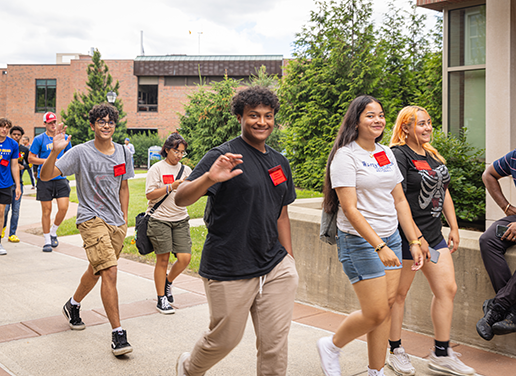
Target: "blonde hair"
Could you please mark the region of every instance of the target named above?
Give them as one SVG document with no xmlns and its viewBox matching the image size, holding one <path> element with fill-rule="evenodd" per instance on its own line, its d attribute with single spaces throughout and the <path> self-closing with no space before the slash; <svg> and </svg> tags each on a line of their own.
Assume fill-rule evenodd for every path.
<svg viewBox="0 0 516 376">
<path fill-rule="evenodd" d="M 429 116 L 428 112 L 424 108 L 417 106 L 407 106 L 400 111 L 397 117 L 393 131 L 389 147 L 395 146 L 406 145 L 406 134 L 403 130 L 403 125 L 411 126 L 415 129 L 417 122 L 417 112 L 421 111 L 425 113 Z M 421 146 L 427 151 L 428 151 L 433 158 L 439 160 L 443 163 L 446 163 L 446 161 L 433 146 L 429 143 L 425 143 Z M 415 139 L 418 143 L 419 145 L 419 140 Z"/>
</svg>

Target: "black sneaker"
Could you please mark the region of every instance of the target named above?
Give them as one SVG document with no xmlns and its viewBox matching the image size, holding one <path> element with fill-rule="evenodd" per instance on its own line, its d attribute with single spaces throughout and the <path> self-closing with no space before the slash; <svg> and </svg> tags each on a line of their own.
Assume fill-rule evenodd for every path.
<svg viewBox="0 0 516 376">
<path fill-rule="evenodd" d="M 166 278 L 165 287 L 165 295 L 170 303 L 173 303 L 174 301 L 173 295 L 172 292 L 172 283 L 168 281 L 168 278 Z"/>
<path fill-rule="evenodd" d="M 69 320 L 69 325 L 72 330 L 81 330 L 85 329 L 85 325 L 80 317 L 80 306 L 74 305 L 71 304 L 71 299 L 66 302 L 66 303 L 63 307 L 62 311 L 64 316 Z"/>
<path fill-rule="evenodd" d="M 492 327 L 494 334 L 499 335 L 503 335 L 512 333 L 516 332 L 516 306 L 512 306 L 510 310 L 508 315 L 502 321 L 494 323 Z"/>
<path fill-rule="evenodd" d="M 59 244 L 59 240 L 58 242 L 57 236 L 50 236 L 51 240 L 51 247 L 54 248 L 58 246 Z"/>
<path fill-rule="evenodd" d="M 133 350 L 131 346 L 127 341 L 127 334 L 126 330 L 122 330 L 121 332 L 119 331 L 112 332 L 112 351 L 115 356 L 119 356 L 132 352 Z"/>
<path fill-rule="evenodd" d="M 494 304 L 490 305 L 485 302 L 483 308 L 485 312 L 484 316 L 478 321 L 476 325 L 477 333 L 485 340 L 489 341 L 493 338 L 495 334 L 492 328 L 493 324 L 494 324 L 505 319 L 506 313 L 502 308 Z"/>
<path fill-rule="evenodd" d="M 45 252 L 52 252 L 53 250 L 52 246 L 50 245 L 52 244 L 45 244 L 43 247 L 42 251 Z"/>
<path fill-rule="evenodd" d="M 169 302 L 165 296 L 158 296 L 157 309 L 160 313 L 165 314 L 171 314 L 175 313 L 175 309 L 171 306 Z"/>
</svg>

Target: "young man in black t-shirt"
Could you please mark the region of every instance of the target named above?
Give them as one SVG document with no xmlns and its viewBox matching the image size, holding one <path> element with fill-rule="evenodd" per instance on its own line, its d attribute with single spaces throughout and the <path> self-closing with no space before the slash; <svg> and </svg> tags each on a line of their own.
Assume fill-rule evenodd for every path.
<svg viewBox="0 0 516 376">
<path fill-rule="evenodd" d="M 244 332 L 248 316 L 251 312 L 257 338 L 257 375 L 285 375 L 287 368 L 288 333 L 290 328 L 294 299 L 298 278 L 292 253 L 290 225 L 287 205 L 294 201 L 296 196 L 289 164 L 285 157 L 265 144 L 274 127 L 274 116 L 280 108 L 277 96 L 267 89 L 259 87 L 252 87 L 239 92 L 233 99 L 232 110 L 241 125 L 241 135 L 209 151 L 198 164 L 190 176 L 179 187 L 175 196 L 176 204 L 180 206 L 190 205 L 204 195 L 208 195 L 208 206 L 211 210 L 207 219 L 208 234 L 204 246 L 199 273 L 203 278 L 210 311 L 210 330 L 200 338 L 191 353 L 184 353 L 178 358 L 177 374 L 191 376 L 202 375 L 223 358 L 240 342 Z"/>
</svg>

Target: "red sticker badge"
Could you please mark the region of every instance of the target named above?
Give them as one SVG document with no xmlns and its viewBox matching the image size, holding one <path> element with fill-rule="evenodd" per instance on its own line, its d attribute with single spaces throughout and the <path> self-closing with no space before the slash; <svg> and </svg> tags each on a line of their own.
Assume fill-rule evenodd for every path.
<svg viewBox="0 0 516 376">
<path fill-rule="evenodd" d="M 174 181 L 174 177 L 171 173 L 170 175 L 163 175 L 162 177 L 164 185 L 165 184 L 170 184 L 174 183 L 175 179 Z"/>
<path fill-rule="evenodd" d="M 0 161 L 0 165 L 4 166 L 8 166 L 9 164 L 9 160 L 7 159 L 1 159 Z"/>
<path fill-rule="evenodd" d="M 421 171 L 422 170 L 431 170 L 431 168 L 428 163 L 427 161 L 423 160 L 412 160 L 417 170 Z"/>
<path fill-rule="evenodd" d="M 277 166 L 272 168 L 268 170 L 268 172 L 271 178 L 274 185 L 276 186 L 286 181 L 287 180 L 285 175 L 280 164 Z"/>
<path fill-rule="evenodd" d="M 376 160 L 378 163 L 380 167 L 382 167 L 391 163 L 386 154 L 385 151 L 381 151 L 373 155 L 373 156 Z"/>
<path fill-rule="evenodd" d="M 125 163 L 124 163 L 114 166 L 114 176 L 117 177 L 122 175 L 126 173 L 126 167 Z"/>
</svg>

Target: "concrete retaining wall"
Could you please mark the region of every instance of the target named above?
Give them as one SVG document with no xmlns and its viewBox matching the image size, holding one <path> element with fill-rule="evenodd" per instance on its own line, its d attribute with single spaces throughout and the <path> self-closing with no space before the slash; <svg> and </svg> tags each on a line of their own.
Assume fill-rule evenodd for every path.
<svg viewBox="0 0 516 376">
<path fill-rule="evenodd" d="M 296 300 L 346 313 L 360 309 L 354 290 L 342 269 L 342 264 L 338 261 L 336 246 L 329 246 L 319 240 L 319 234 L 322 198 L 298 200 L 289 207 L 289 215 L 291 220 L 293 247 L 300 279 Z M 482 261 L 478 245 L 479 232 L 460 230 L 461 240 L 459 250 L 453 254 L 458 291 L 455 300 L 451 336 L 452 342 L 463 343 L 507 355 L 516 356 L 516 334 L 497 336 L 491 341 L 485 341 L 476 332 L 475 323 L 483 316 L 482 307 L 483 300 L 494 297 L 494 292 Z M 418 272 L 407 298 L 405 308 L 404 328 L 412 331 L 433 336 L 433 328 L 430 315 L 430 308 L 432 293 L 422 272 Z M 516 251 L 513 247 L 507 254 L 512 271 L 516 268 Z M 447 228 L 443 232 L 447 240 Z"/>
</svg>

